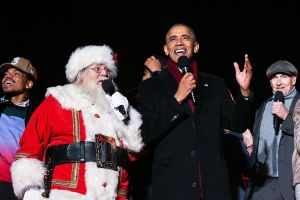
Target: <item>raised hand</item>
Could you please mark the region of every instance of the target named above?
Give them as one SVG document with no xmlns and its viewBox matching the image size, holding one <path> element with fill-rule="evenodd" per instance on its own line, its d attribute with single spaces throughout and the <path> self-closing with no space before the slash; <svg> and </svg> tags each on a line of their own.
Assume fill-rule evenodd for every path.
<svg viewBox="0 0 300 200">
<path fill-rule="evenodd" d="M 245 54 L 244 70 L 240 71 L 239 64 L 236 62 L 234 62 L 235 73 L 237 82 L 239 84 L 241 92 L 243 96 L 249 96 L 250 94 L 250 85 L 252 77 L 252 67 L 247 54 Z"/>
<path fill-rule="evenodd" d="M 161 64 L 159 60 L 154 56 L 150 56 L 152 57 L 147 58 L 144 64 L 151 72 L 157 71 L 161 71 Z"/>
</svg>

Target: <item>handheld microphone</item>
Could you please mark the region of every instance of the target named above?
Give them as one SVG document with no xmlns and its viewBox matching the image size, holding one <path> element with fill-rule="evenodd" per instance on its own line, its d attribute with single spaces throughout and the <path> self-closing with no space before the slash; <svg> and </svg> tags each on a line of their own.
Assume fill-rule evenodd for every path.
<svg viewBox="0 0 300 200">
<path fill-rule="evenodd" d="M 186 56 L 182 56 L 178 58 L 178 66 L 181 70 L 181 72 L 183 75 L 187 73 L 188 72 L 192 72 L 190 67 L 189 64 L 190 61 L 188 57 Z M 194 104 L 195 102 L 196 104 L 196 99 L 194 91 L 192 90 L 190 94 L 191 98 Z"/>
<path fill-rule="evenodd" d="M 110 96 L 111 96 L 116 92 L 116 88 L 112 80 L 107 79 L 102 81 L 102 87 L 104 91 L 104 92 Z M 119 105 L 119 106 L 114 109 L 117 109 L 122 115 L 126 115 L 127 113 L 124 106 L 123 105 Z"/>
<path fill-rule="evenodd" d="M 273 124 L 275 131 L 276 136 L 279 132 L 280 123 L 283 121 L 278 117 L 278 116 L 274 114 L 273 123 Z M 274 102 L 284 102 L 284 96 L 282 92 L 280 91 L 276 91 L 274 95 Z"/>
<path fill-rule="evenodd" d="M 113 84 L 112 80 L 106 79 L 107 80 L 103 80 L 102 83 L 102 87 L 105 93 L 109 95 L 110 96 L 112 96 L 116 91 L 116 89 L 114 83 Z"/>
</svg>

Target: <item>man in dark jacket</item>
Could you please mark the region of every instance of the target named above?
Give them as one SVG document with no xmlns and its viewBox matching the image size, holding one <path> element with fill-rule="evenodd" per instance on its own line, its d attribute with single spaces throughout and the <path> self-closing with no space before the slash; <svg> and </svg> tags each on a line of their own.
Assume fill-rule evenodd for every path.
<svg viewBox="0 0 300 200">
<path fill-rule="evenodd" d="M 279 60 L 271 65 L 266 71 L 267 78 L 269 79 L 273 94 L 270 98 L 265 101 L 256 112 L 255 121 L 253 129 L 254 143 L 252 157 L 252 163 L 250 167 L 251 177 L 251 181 L 247 193 L 247 198 L 255 200 L 262 199 L 286 199 L 290 200 L 295 199 L 293 184 L 292 157 L 294 146 L 294 134 L 293 113 L 295 104 L 300 97 L 295 87 L 298 71 L 293 64 L 284 60 Z"/>
<path fill-rule="evenodd" d="M 168 69 L 163 69 L 158 78 L 144 80 L 140 85 L 139 90 L 140 96 L 139 107 L 143 117 L 142 135 L 145 143 L 153 149 L 152 177 L 151 181 L 152 189 L 152 200 L 164 200 L 168 199 L 177 200 L 187 199 L 191 200 L 206 199 L 204 200 L 220 199 L 224 200 L 231 199 L 226 165 L 222 150 L 223 127 L 240 132 L 244 132 L 249 124 L 250 105 L 251 97 L 249 88 L 252 76 L 251 65 L 246 54 L 244 68 L 241 72 L 238 63 L 234 64 L 237 79 L 241 92 L 237 96 L 237 101 L 234 103 L 223 79 L 214 75 L 198 72 L 197 64 L 193 58 L 193 54 L 198 52 L 199 46 L 194 31 L 188 26 L 184 24 L 175 24 L 168 30 L 164 47 L 164 52 L 169 58 L 166 64 Z M 183 75 L 178 67 L 178 60 L 187 57 L 189 62 L 181 65 L 190 66 L 192 72 L 188 72 Z M 195 98 L 191 99 L 191 92 Z"/>
<path fill-rule="evenodd" d="M 8 200 L 17 199 L 14 194 L 12 184 L 10 169 L 11 164 L 14 160 L 16 151 L 19 147 L 18 143 L 21 136 L 33 110 L 34 110 L 32 102 L 29 99 L 34 83 L 37 79 L 37 75 L 36 70 L 28 59 L 17 57 L 10 63 L 5 63 L 0 66 L 0 72 L 2 80 L 2 88 L 4 96 L 0 100 L 0 170 L 0 200 Z"/>
</svg>

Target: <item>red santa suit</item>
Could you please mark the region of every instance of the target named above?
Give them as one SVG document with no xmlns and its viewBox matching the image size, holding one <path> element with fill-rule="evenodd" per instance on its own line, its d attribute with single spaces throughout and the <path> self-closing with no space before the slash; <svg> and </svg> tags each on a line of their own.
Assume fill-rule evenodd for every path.
<svg viewBox="0 0 300 200">
<path fill-rule="evenodd" d="M 122 146 L 130 152 L 136 152 L 140 151 L 143 145 L 142 139 L 140 134 L 141 118 L 140 114 L 132 107 L 128 109 L 130 120 L 126 124 L 116 118 L 109 103 L 104 98 L 102 103 L 97 105 L 93 104 L 88 95 L 81 90 L 76 84 L 69 84 L 67 85 L 54 87 L 47 90 L 46 98 L 37 109 L 32 116 L 20 141 L 20 148 L 17 152 L 16 160 L 13 164 L 11 169 L 12 173 L 13 185 L 16 194 L 20 199 L 28 188 L 40 188 L 42 191 L 44 186 L 43 180 L 45 172 L 44 162 L 46 150 L 52 146 L 66 144 L 83 141 L 89 141 L 94 142 L 96 133 L 115 138 L 116 146 Z M 98 168 L 95 162 L 77 162 L 57 165 L 54 169 L 52 177 L 51 188 L 49 199 L 62 200 L 101 200 L 115 200 L 120 186 L 126 189 L 128 181 L 119 175 L 126 176 L 126 172 L 122 172 L 122 168 L 119 166 L 117 171 L 104 168 Z M 118 181 L 123 178 L 123 182 Z"/>
</svg>

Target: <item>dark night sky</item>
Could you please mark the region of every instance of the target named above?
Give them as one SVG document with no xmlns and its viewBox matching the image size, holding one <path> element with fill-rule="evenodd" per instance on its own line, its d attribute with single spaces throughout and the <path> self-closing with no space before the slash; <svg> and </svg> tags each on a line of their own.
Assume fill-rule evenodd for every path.
<svg viewBox="0 0 300 200">
<path fill-rule="evenodd" d="M 265 77 L 265 69 L 274 62 L 280 59 L 288 60 L 297 66 L 300 66 L 299 47 L 299 8 L 296 1 L 287 0 L 283 1 L 269 0 L 222 0 L 206 0 L 192 1 L 139 1 L 139 3 L 131 1 L 112 1 L 108 2 L 100 1 L 91 2 L 87 1 L 73 1 L 67 2 L 62 0 L 57 2 L 53 1 L 22 1 L 18 2 L 12 1 L 0 1 L 0 22 L 1 26 L 0 45 L 0 63 L 9 62 L 14 56 L 22 56 L 30 59 L 39 72 L 39 94 L 43 95 L 46 87 L 65 83 L 64 67 L 72 51 L 77 47 L 90 44 L 97 45 L 107 44 L 118 53 L 119 65 L 119 75 L 116 81 L 123 92 L 136 87 L 140 81 L 142 74 L 144 60 L 153 54 L 163 54 L 162 48 L 164 35 L 171 24 L 181 22 L 186 23 L 195 29 L 201 48 L 196 58 L 202 71 L 213 73 L 224 77 L 230 88 L 235 89 L 236 85 L 232 63 L 237 60 L 242 65 L 244 53 L 248 53 L 254 69 L 253 88 L 258 98 L 265 98 L 270 95 L 269 84 Z"/>
</svg>

